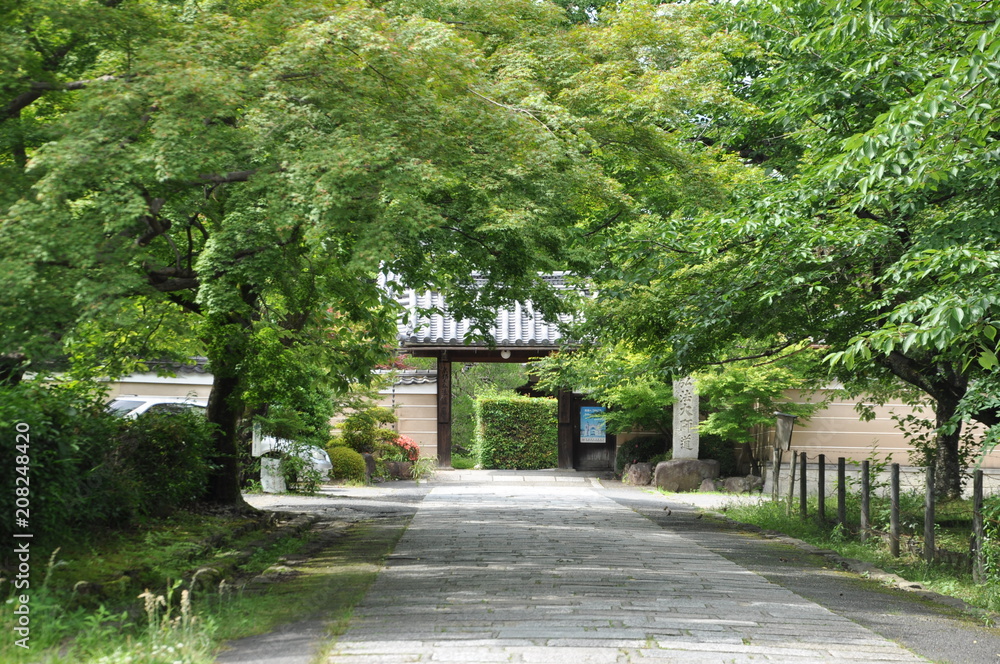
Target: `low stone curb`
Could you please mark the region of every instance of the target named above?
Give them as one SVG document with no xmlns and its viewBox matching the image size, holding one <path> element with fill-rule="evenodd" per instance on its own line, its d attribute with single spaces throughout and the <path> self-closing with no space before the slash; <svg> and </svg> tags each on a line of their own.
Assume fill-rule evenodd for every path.
<svg viewBox="0 0 1000 664">
<path fill-rule="evenodd" d="M 757 533 L 764 537 L 792 546 L 809 553 L 823 556 L 835 566 L 863 577 L 919 596 L 924 599 L 937 603 L 970 615 L 990 626 L 1000 625 L 1000 615 L 968 604 L 959 598 L 941 594 L 927 589 L 920 584 L 903 578 L 863 561 L 844 557 L 832 550 L 824 549 L 777 531 L 763 529 L 758 526 L 738 521 L 720 512 L 704 508 L 698 508 L 705 514 L 749 532 Z"/>
</svg>

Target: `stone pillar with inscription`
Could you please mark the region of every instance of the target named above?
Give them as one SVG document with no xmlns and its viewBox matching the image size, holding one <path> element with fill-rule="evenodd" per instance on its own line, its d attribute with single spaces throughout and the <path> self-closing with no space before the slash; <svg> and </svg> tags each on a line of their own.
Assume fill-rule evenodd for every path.
<svg viewBox="0 0 1000 664">
<path fill-rule="evenodd" d="M 673 414 L 673 459 L 697 459 L 699 452 L 699 439 L 698 434 L 699 414 L 698 401 L 693 378 L 687 377 L 673 381 L 674 409 Z"/>
</svg>

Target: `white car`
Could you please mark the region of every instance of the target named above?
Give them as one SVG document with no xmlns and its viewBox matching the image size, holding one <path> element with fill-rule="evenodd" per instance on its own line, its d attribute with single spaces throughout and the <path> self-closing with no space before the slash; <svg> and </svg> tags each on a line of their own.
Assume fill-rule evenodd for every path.
<svg viewBox="0 0 1000 664">
<path fill-rule="evenodd" d="M 125 418 L 134 419 L 145 412 L 178 412 L 190 409 L 196 409 L 203 413 L 207 407 L 207 399 L 194 397 L 145 397 L 129 395 L 120 395 L 111 401 L 107 407 L 108 411 Z"/>
</svg>

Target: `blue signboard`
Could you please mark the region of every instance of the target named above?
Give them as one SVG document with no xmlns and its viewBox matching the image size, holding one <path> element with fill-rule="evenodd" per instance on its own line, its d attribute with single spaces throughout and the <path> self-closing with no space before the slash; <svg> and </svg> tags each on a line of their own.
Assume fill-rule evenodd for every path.
<svg viewBox="0 0 1000 664">
<path fill-rule="evenodd" d="M 598 443 L 602 444 L 606 442 L 606 428 L 604 416 L 605 407 L 580 407 L 580 443 Z"/>
</svg>

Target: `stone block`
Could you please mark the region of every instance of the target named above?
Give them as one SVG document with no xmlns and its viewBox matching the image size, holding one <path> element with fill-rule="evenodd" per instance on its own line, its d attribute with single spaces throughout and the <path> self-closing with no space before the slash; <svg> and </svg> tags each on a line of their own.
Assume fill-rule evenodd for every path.
<svg viewBox="0 0 1000 664">
<path fill-rule="evenodd" d="M 412 479 L 412 464 L 409 462 L 399 462 L 387 461 L 385 464 L 386 471 L 392 479 Z"/>
<path fill-rule="evenodd" d="M 699 488 L 699 492 L 716 492 L 717 488 L 715 481 L 711 479 L 704 479 L 701 484 Z"/>
<path fill-rule="evenodd" d="M 762 482 L 761 478 L 753 475 L 749 475 L 745 477 L 730 477 L 725 479 L 723 485 L 723 491 L 730 493 L 749 493 L 755 491 L 760 491 L 762 487 Z"/>
<path fill-rule="evenodd" d="M 261 479 L 262 491 L 265 493 L 285 493 L 287 489 L 284 477 L 280 470 L 280 459 L 261 458 Z"/>
<path fill-rule="evenodd" d="M 654 472 L 654 482 L 656 487 L 671 492 L 694 491 L 700 488 L 703 480 L 711 480 L 719 476 L 720 468 L 719 462 L 715 460 L 683 459 L 674 459 L 658 463 Z"/>
<path fill-rule="evenodd" d="M 627 484 L 639 486 L 645 486 L 651 483 L 653 475 L 653 466 L 649 463 L 638 463 L 627 465 L 623 478 L 623 482 Z"/>
</svg>

